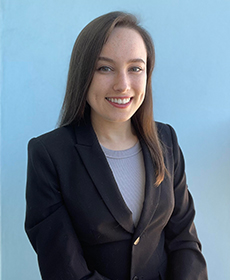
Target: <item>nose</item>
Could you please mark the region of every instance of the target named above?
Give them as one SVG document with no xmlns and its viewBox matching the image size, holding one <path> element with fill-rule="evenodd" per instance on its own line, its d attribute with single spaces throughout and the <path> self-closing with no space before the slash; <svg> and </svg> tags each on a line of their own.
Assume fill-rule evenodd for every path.
<svg viewBox="0 0 230 280">
<path fill-rule="evenodd" d="M 119 73 L 118 72 L 114 79 L 114 83 L 113 88 L 116 92 L 123 93 L 125 93 L 129 91 L 130 89 L 130 81 L 128 75 L 128 73 L 122 72 Z"/>
</svg>

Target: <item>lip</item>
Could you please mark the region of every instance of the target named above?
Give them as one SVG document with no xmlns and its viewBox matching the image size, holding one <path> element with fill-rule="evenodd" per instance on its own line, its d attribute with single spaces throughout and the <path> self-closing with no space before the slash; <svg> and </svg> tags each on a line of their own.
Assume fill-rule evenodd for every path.
<svg viewBox="0 0 230 280">
<path fill-rule="evenodd" d="M 117 108 L 119 108 L 123 109 L 128 107 L 132 101 L 133 97 L 128 97 L 128 96 L 126 97 L 107 97 L 106 100 L 113 106 Z M 119 101 L 120 99 L 120 102 L 124 102 L 124 99 L 131 99 L 128 102 L 123 104 L 124 103 L 119 103 Z M 115 100 L 116 100 L 116 102 L 112 101 Z"/>
</svg>

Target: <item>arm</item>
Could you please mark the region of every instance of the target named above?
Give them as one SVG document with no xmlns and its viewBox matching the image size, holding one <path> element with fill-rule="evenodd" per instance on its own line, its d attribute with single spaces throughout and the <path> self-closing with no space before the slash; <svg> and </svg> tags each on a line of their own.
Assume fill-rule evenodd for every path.
<svg viewBox="0 0 230 280">
<path fill-rule="evenodd" d="M 28 161 L 27 180 L 26 197 L 27 203 L 25 227 L 28 236 L 32 245 L 38 256 L 39 267 L 43 280 L 77 280 L 79 279 L 102 280 L 108 279 L 95 272 L 90 272 L 85 261 L 80 243 L 73 228 L 70 218 L 63 202 L 58 174 L 54 164 L 47 150 L 40 140 L 36 139 L 32 139 L 29 143 L 28 148 Z"/>
<path fill-rule="evenodd" d="M 201 252 L 201 245 L 198 239 L 195 227 L 193 222 L 195 214 L 193 200 L 187 188 L 183 155 L 178 145 L 176 135 L 173 129 L 170 127 L 173 145 L 174 165 L 174 169 L 172 175 L 172 180 L 174 180 L 174 189 L 175 205 L 173 213 L 166 228 L 166 243 L 169 255 L 169 280 L 207 280 L 207 275 L 206 264 L 203 256 Z"/>
</svg>

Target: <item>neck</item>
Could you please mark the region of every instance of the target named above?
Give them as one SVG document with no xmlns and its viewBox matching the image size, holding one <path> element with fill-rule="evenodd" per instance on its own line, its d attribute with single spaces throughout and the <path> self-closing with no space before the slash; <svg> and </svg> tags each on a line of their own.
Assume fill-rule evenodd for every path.
<svg viewBox="0 0 230 280">
<path fill-rule="evenodd" d="M 109 149 L 114 150 L 123 150 L 128 149 L 134 146 L 138 140 L 138 139 L 133 128 L 130 120 L 121 123 L 111 122 L 101 124 L 96 121 L 92 119 L 92 125 L 97 136 L 99 143 L 103 146 Z"/>
</svg>

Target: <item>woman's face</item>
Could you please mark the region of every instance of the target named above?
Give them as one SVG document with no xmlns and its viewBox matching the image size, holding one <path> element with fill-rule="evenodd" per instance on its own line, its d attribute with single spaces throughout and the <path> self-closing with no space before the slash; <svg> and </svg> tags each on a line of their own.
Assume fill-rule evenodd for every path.
<svg viewBox="0 0 230 280">
<path fill-rule="evenodd" d="M 147 75 L 146 73 L 147 65 L 147 51 L 143 40 L 139 33 L 133 29 L 121 27 L 117 27 L 112 32 L 103 48 L 96 64 L 96 68 L 87 96 L 87 101 L 91 108 L 91 118 L 93 123 L 97 123 L 101 125 L 104 123 L 125 122 L 129 121 L 133 115 L 141 105 L 144 99 L 145 95 Z"/>
</svg>

